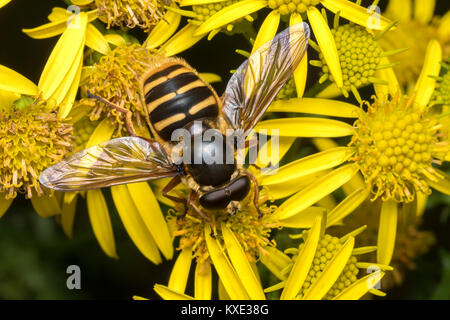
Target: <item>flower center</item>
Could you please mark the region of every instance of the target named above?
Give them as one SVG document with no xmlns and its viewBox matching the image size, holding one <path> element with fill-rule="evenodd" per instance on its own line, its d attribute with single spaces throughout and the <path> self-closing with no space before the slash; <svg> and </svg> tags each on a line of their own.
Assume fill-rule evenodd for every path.
<svg viewBox="0 0 450 320">
<path fill-rule="evenodd" d="M 450 105 L 450 58 L 448 61 L 449 63 L 443 63 L 442 67 L 444 70 L 445 74 L 441 77 L 439 77 L 438 82 L 438 86 L 436 90 L 435 89 L 434 97 L 437 103 L 439 104 L 446 105 Z"/>
<path fill-rule="evenodd" d="M 339 238 L 326 234 L 321 239 L 318 244 L 316 252 L 310 269 L 303 285 L 299 293 L 300 299 L 314 283 L 329 263 L 342 247 Z M 352 256 L 347 263 L 342 272 L 334 284 L 325 296 L 325 299 L 331 299 L 339 294 L 343 290 L 348 287 L 357 280 L 357 276 L 359 271 L 356 265 L 357 261 L 357 257 Z M 308 231 L 304 230 L 303 233 L 303 238 L 306 239 Z M 299 250 L 303 249 L 304 244 L 300 244 Z"/>
<path fill-rule="evenodd" d="M 140 101 L 139 95 L 141 90 L 140 83 L 140 76 L 145 73 L 154 58 L 146 49 L 137 44 L 130 44 L 117 47 L 108 54 L 104 56 L 91 68 L 86 69 L 81 84 L 82 89 L 85 93 L 87 90 L 115 104 L 130 110 L 133 112 L 133 120 L 140 124 L 145 123 L 143 116 L 145 114 Z M 126 129 L 124 125 L 125 115 L 118 111 L 93 98 L 88 98 L 84 103 L 94 105 L 90 116 L 92 120 L 97 120 L 102 117 L 110 117 L 117 125 L 119 133 Z"/>
<path fill-rule="evenodd" d="M 212 16 L 219 11 L 231 5 L 240 1 L 241 0 L 228 0 L 222 2 L 206 4 L 202 5 L 194 5 L 193 4 L 192 9 L 196 15 L 196 20 L 203 22 L 210 18 Z"/>
<path fill-rule="evenodd" d="M 320 2 L 320 0 L 269 0 L 268 3 L 269 8 L 273 9 L 277 9 L 281 15 L 285 15 L 293 13 L 304 13 L 310 7 L 317 6 Z"/>
<path fill-rule="evenodd" d="M 382 50 L 373 36 L 366 31 L 362 26 L 350 23 L 339 26 L 331 31 L 335 41 L 339 57 L 342 72 L 344 88 L 347 91 L 355 90 L 357 88 L 368 85 L 372 83 L 371 79 L 375 76 L 376 68 L 380 65 Z M 322 71 L 331 81 L 335 81 L 330 72 L 322 53 L 318 53 L 321 61 Z"/>
<path fill-rule="evenodd" d="M 278 100 L 282 100 L 289 99 L 293 98 L 297 96 L 295 83 L 293 77 L 291 77 L 282 88 L 279 92 L 275 99 Z"/>
<path fill-rule="evenodd" d="M 383 200 L 392 199 L 401 202 L 413 201 L 416 190 L 429 194 L 430 190 L 424 178 L 433 179 L 438 175 L 432 167 L 433 160 L 432 155 L 433 145 L 437 142 L 436 133 L 436 120 L 429 118 L 427 112 L 423 111 L 412 106 L 413 100 L 395 98 L 387 103 L 380 103 L 376 100 L 369 108 L 368 112 L 363 114 L 355 123 L 356 130 L 351 142 L 356 151 L 355 155 L 352 160 L 358 163 L 366 182 L 371 188 L 375 198 L 382 196 Z"/>
<path fill-rule="evenodd" d="M 64 158 L 72 149 L 72 125 L 58 119 L 56 112 L 49 111 L 47 103 L 43 101 L 25 107 L 20 110 L 12 107 L 0 113 L 0 143 L 3 151 L 0 155 L 0 192 L 5 192 L 7 199 L 15 198 L 18 192 L 24 192 L 27 198 L 31 198 L 34 192 L 39 195 L 43 194 L 39 181 L 39 176 L 42 171 Z"/>
<path fill-rule="evenodd" d="M 137 26 L 147 31 L 162 18 L 164 5 L 163 1 L 155 0 L 95 0 L 95 3 L 98 9 L 98 14 L 100 18 L 108 24 L 107 28 L 114 26 L 133 28 Z"/>
<path fill-rule="evenodd" d="M 74 134 L 75 138 L 74 142 L 76 151 L 79 151 L 85 149 L 85 147 L 89 139 L 96 127 L 98 123 L 98 121 L 92 121 L 87 117 L 83 117 L 82 119 L 78 121 L 73 125 L 74 129 Z"/>
</svg>

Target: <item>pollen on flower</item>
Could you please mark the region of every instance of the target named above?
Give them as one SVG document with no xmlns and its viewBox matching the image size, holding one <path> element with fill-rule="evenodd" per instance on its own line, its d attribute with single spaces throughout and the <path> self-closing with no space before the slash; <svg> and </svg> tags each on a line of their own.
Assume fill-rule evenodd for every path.
<svg viewBox="0 0 450 320">
<path fill-rule="evenodd" d="M 353 92 L 358 100 L 360 100 L 357 89 L 375 82 L 381 82 L 375 78 L 375 73 L 379 67 L 381 68 L 380 64 L 383 52 L 381 48 L 373 35 L 369 33 L 366 29 L 358 25 L 349 22 L 348 24 L 337 26 L 331 30 L 333 37 L 335 41 L 341 67 L 343 79 L 343 86 L 342 90 L 344 95 L 348 97 L 348 92 Z M 319 55 L 320 61 L 311 61 L 311 64 L 322 68 L 323 75 L 320 80 L 321 83 L 328 79 L 334 82 L 334 77 L 330 72 L 329 67 L 325 61 L 323 53 L 319 51 Z"/>
<path fill-rule="evenodd" d="M 263 204 L 268 200 L 260 196 L 260 205 L 259 209 L 263 213 L 263 217 L 259 218 L 258 213 L 253 204 L 250 195 L 246 199 L 239 203 L 233 213 L 231 210 L 214 211 L 203 211 L 213 219 L 216 239 L 222 241 L 221 223 L 225 223 L 237 237 L 247 256 L 250 261 L 256 261 L 261 248 L 271 244 L 270 235 L 271 230 L 279 227 L 279 224 L 271 218 L 271 214 L 275 211 L 276 207 Z M 169 223 L 174 230 L 174 236 L 179 238 L 179 249 L 192 247 L 193 255 L 199 263 L 205 262 L 209 257 L 208 251 L 204 235 L 204 228 L 209 222 L 202 218 L 193 210 L 190 207 L 186 215 L 182 215 L 184 209 L 182 205 L 179 207 L 175 207 L 175 211 L 168 217 Z"/>
<path fill-rule="evenodd" d="M 425 110 L 420 109 L 413 105 L 413 99 L 395 97 L 395 98 L 387 102 L 375 100 L 373 104 L 369 104 L 367 113 L 361 113 L 360 117 L 355 123 L 355 133 L 349 145 L 354 147 L 355 155 L 351 160 L 358 164 L 367 184 L 371 189 L 373 196 L 373 200 L 381 196 L 383 200 L 391 199 L 401 202 L 409 202 L 414 200 L 415 193 L 419 191 L 427 194 L 431 192 L 426 180 L 435 180 L 440 177 L 438 172 L 432 168 L 434 147 L 440 143 L 437 131 L 440 127 L 435 119 Z"/>
<path fill-rule="evenodd" d="M 143 123 L 145 113 L 140 102 L 140 76 L 145 73 L 154 58 L 146 49 L 137 44 L 128 44 L 123 46 L 118 46 L 107 55 L 103 56 L 93 67 L 86 70 L 80 85 L 84 92 L 89 91 L 117 105 L 132 111 L 133 115 L 133 120 L 137 122 L 139 126 Z M 108 117 L 112 119 L 117 125 L 119 133 L 126 129 L 124 125 L 125 115 L 118 111 L 93 98 L 87 98 L 85 103 L 90 104 L 95 103 L 90 116 L 91 120 L 97 120 L 101 118 Z"/>
<path fill-rule="evenodd" d="M 310 7 L 317 6 L 320 2 L 320 0 L 269 0 L 268 3 L 269 8 L 273 9 L 277 9 L 281 15 L 285 15 L 293 13 L 304 13 Z"/>
<path fill-rule="evenodd" d="M 318 244 L 312 264 L 304 283 L 299 293 L 299 298 L 303 297 L 308 290 L 315 282 L 331 260 L 332 260 L 341 248 L 342 244 L 339 238 L 326 234 L 320 240 Z M 343 270 L 334 284 L 325 296 L 324 299 L 331 299 L 339 294 L 343 290 L 348 287 L 356 281 L 359 270 L 357 267 L 357 260 L 356 256 L 351 256 Z M 307 239 L 308 231 L 304 230 L 302 234 L 303 239 Z M 299 251 L 303 249 L 304 243 L 299 245 Z M 294 256 L 294 260 L 298 257 Z"/>
<path fill-rule="evenodd" d="M 5 193 L 6 199 L 16 198 L 18 192 L 25 193 L 27 198 L 31 198 L 33 194 L 42 195 L 43 191 L 39 182 L 39 176 L 42 171 L 64 158 L 72 149 L 72 125 L 64 121 L 59 120 L 56 112 L 49 110 L 49 106 L 44 100 L 20 109 L 12 107 L 0 112 L 0 144 L 3 151 L 0 156 L 0 191 Z"/>
<path fill-rule="evenodd" d="M 159 21 L 163 16 L 163 11 L 165 3 L 163 1 L 155 0 L 95 0 L 96 7 L 98 8 L 98 14 L 101 20 L 107 23 L 109 28 L 112 26 L 126 27 L 130 28 L 139 27 L 147 31 Z"/>
</svg>

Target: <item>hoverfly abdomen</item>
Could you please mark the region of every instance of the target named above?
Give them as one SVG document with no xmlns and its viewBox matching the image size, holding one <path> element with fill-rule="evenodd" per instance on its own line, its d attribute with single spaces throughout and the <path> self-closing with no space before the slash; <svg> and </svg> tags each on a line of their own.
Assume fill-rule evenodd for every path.
<svg viewBox="0 0 450 320">
<path fill-rule="evenodd" d="M 186 65 L 179 62 L 172 61 L 155 70 L 144 82 L 144 93 L 150 121 L 154 129 L 161 139 L 170 142 L 172 133 L 175 129 L 182 128 L 196 120 L 208 118 L 213 119 L 219 116 L 219 103 L 217 97 L 208 84 L 201 80 L 195 71 Z"/>
</svg>

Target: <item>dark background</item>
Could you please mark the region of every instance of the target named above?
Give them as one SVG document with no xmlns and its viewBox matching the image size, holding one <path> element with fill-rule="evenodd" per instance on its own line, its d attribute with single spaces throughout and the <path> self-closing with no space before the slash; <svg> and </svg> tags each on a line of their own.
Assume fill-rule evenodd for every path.
<svg viewBox="0 0 450 320">
<path fill-rule="evenodd" d="M 153 298 L 157 298 L 152 289 L 154 283 L 167 283 L 173 262 L 166 262 L 156 267 L 142 256 L 127 235 L 114 208 L 110 206 L 119 260 L 110 259 L 101 250 L 94 237 L 83 200 L 79 202 L 74 230 L 74 239 L 68 239 L 52 218 L 42 219 L 34 213 L 30 202 L 18 197 L 0 222 L 0 299 L 129 299 L 135 294 Z M 62 0 L 15 0 L 0 10 L 0 63 L 15 70 L 36 83 L 57 38 L 33 40 L 21 32 L 21 28 L 31 28 L 48 22 L 46 18 L 54 6 L 66 7 Z M 430 202 L 423 229 L 431 230 L 436 234 L 437 243 L 430 252 L 417 262 L 417 269 L 408 274 L 404 285 L 393 290 L 388 294 L 387 299 L 450 299 L 450 238 L 449 199 L 435 192 Z M 205 38 L 193 48 L 181 54 L 190 64 L 201 72 L 213 72 L 221 75 L 225 81 L 215 86 L 218 91 L 222 91 L 230 74 L 228 70 L 235 69 L 244 59 L 233 51 L 237 48 L 250 50 L 248 42 L 239 35 L 233 36 L 218 34 L 210 43 Z M 82 289 L 70 291 L 66 287 L 66 267 L 73 264 L 79 265 L 82 273 Z M 449 0 L 438 0 L 436 12 L 442 14 L 449 9 Z M 310 73 L 308 83 L 313 83 L 317 78 L 317 74 Z M 132 32 L 136 37 L 142 40 L 146 37 L 139 32 Z M 365 6 L 371 5 L 368 1 L 362 1 Z M 110 199 L 109 190 L 104 193 Z"/>
</svg>

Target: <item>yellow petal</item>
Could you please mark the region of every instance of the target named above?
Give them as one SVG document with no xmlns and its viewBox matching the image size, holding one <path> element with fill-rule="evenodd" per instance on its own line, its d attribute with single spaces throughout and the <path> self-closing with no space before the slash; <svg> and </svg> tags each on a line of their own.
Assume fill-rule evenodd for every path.
<svg viewBox="0 0 450 320">
<path fill-rule="evenodd" d="M 272 152 L 272 144 L 270 140 L 259 149 L 256 165 L 261 168 L 264 168 L 271 164 L 272 165 L 278 165 L 279 162 L 284 156 L 290 148 L 295 141 L 295 137 L 278 137 L 278 148 Z"/>
<path fill-rule="evenodd" d="M 343 85 L 343 81 L 341 68 L 338 54 L 334 38 L 329 27 L 327 23 L 322 15 L 316 7 L 309 7 L 307 11 L 308 18 L 310 22 L 312 29 L 325 60 L 329 68 L 331 74 L 334 78 L 334 81 L 340 89 Z"/>
<path fill-rule="evenodd" d="M 180 252 L 172 270 L 168 284 L 168 288 L 176 292 L 180 293 L 184 293 L 186 288 L 187 283 L 190 269 L 192 260 L 192 252 L 191 248 L 185 248 Z"/>
<path fill-rule="evenodd" d="M 59 119 L 64 119 L 67 117 L 71 110 L 75 101 L 78 90 L 79 84 L 81 78 L 82 68 L 82 60 L 80 59 L 77 72 L 76 71 L 75 77 L 71 80 L 70 85 L 65 96 L 62 101 L 59 107 L 58 114 Z M 68 77 L 67 79 L 66 77 L 65 81 L 69 81 Z"/>
<path fill-rule="evenodd" d="M 66 29 L 58 41 L 47 62 L 42 73 L 38 86 L 42 90 L 44 99 L 48 99 L 53 94 L 70 71 L 84 45 L 85 39 L 85 34 L 87 23 L 87 13 L 81 12 L 78 24 Z M 72 21 L 76 21 L 79 19 L 75 19 Z"/>
<path fill-rule="evenodd" d="M 274 10 L 269 13 L 262 24 L 259 30 L 252 48 L 251 54 L 256 50 L 262 45 L 273 39 L 274 36 L 276 35 L 280 20 L 280 15 L 278 11 Z"/>
<path fill-rule="evenodd" d="M 208 262 L 204 262 L 202 263 L 197 263 L 195 271 L 195 282 L 194 286 L 195 292 L 195 299 L 200 300 L 211 300 L 212 290 L 212 279 L 211 264 Z"/>
<path fill-rule="evenodd" d="M 34 209 L 39 216 L 43 218 L 47 218 L 48 217 L 57 215 L 61 213 L 61 207 L 57 198 L 56 195 L 50 196 L 45 195 L 39 196 L 33 192 L 33 196 L 31 198 L 32 205 Z"/>
<path fill-rule="evenodd" d="M 273 247 L 267 246 L 260 250 L 260 257 L 259 255 L 260 260 L 277 278 L 284 281 L 286 278 L 286 276 L 280 272 L 284 269 L 290 264 L 292 263 L 290 257 L 285 254 L 277 249 Z"/>
<path fill-rule="evenodd" d="M 358 300 L 362 297 L 380 281 L 384 276 L 386 272 L 380 271 L 376 271 L 373 273 L 369 274 L 353 283 L 338 294 L 333 300 Z"/>
<path fill-rule="evenodd" d="M 63 198 L 61 217 L 61 223 L 64 233 L 70 238 L 72 238 L 74 218 L 75 216 L 77 200 L 77 192 L 65 192 Z"/>
<path fill-rule="evenodd" d="M 320 178 L 316 182 L 305 188 L 287 200 L 278 208 L 274 214 L 274 217 L 281 220 L 286 219 L 295 215 L 317 202 L 317 201 L 330 194 L 352 178 L 358 170 L 357 165 L 349 164 L 339 168 Z"/>
<path fill-rule="evenodd" d="M 375 76 L 380 79 L 387 81 L 388 85 L 381 84 L 375 83 L 374 86 L 377 97 L 381 99 L 383 97 L 387 98 L 389 93 L 391 96 L 395 96 L 397 94 L 401 94 L 402 90 L 394 71 L 393 68 L 389 68 L 385 69 L 381 69 L 376 71 Z M 379 65 L 386 65 L 390 64 L 390 60 L 386 57 L 382 57 Z"/>
<path fill-rule="evenodd" d="M 397 212 L 398 210 L 396 201 L 391 200 L 383 201 L 381 210 L 380 217 L 377 246 L 378 247 L 377 256 L 377 263 L 389 265 L 394 251 L 397 228 Z"/>
<path fill-rule="evenodd" d="M 0 219 L 4 215 L 10 206 L 13 200 L 14 199 L 7 199 L 2 195 L 4 194 L 0 194 Z"/>
<path fill-rule="evenodd" d="M 165 300 L 194 300 L 193 298 L 187 295 L 179 293 L 170 289 L 164 285 L 156 284 L 154 287 L 155 292 Z"/>
<path fill-rule="evenodd" d="M 283 220 L 279 222 L 283 227 L 292 228 L 311 228 L 315 220 L 318 215 L 322 216 L 326 213 L 326 209 L 321 207 L 313 207 L 315 206 L 307 208 L 300 213 L 292 217 Z"/>
<path fill-rule="evenodd" d="M 294 299 L 302 287 L 307 276 L 314 258 L 323 229 L 323 216 L 319 215 L 315 219 L 314 223 L 308 234 L 307 238 L 295 261 L 285 285 L 280 298 L 282 300 L 290 300 Z"/>
<path fill-rule="evenodd" d="M 204 235 L 209 253 L 211 259 L 219 277 L 222 282 L 227 293 L 231 299 L 236 300 L 248 300 L 249 296 L 227 257 L 225 256 L 224 251 L 219 245 L 218 241 L 214 239 L 210 236 L 211 230 L 209 226 L 205 225 Z"/>
<path fill-rule="evenodd" d="M 328 86 L 316 95 L 316 98 L 322 98 L 327 99 L 334 98 L 338 97 L 342 95 L 342 90 L 338 88 L 336 84 L 333 82 Z"/>
<path fill-rule="evenodd" d="M 414 3 L 414 17 L 418 20 L 425 24 L 428 24 L 432 19 L 434 14 L 435 4 L 435 0 L 415 0 Z"/>
<path fill-rule="evenodd" d="M 294 137 L 340 137 L 352 135 L 354 131 L 353 127 L 344 122 L 330 119 L 302 117 L 300 118 L 287 118 L 268 120 L 263 121 L 257 124 L 255 130 L 262 134 L 269 134 Z"/>
<path fill-rule="evenodd" d="M 425 108 L 429 102 L 433 94 L 436 84 L 436 79 L 433 77 L 438 77 L 440 72 L 441 67 L 442 55 L 442 50 L 440 45 L 437 40 L 431 40 L 428 45 L 425 58 L 424 64 L 420 75 L 415 88 L 415 102 L 420 108 Z"/>
<path fill-rule="evenodd" d="M 433 170 L 435 170 L 443 177 L 442 179 L 438 179 L 438 181 L 433 181 L 429 179 L 427 179 L 427 183 L 433 188 L 442 193 L 448 195 L 450 195 L 450 176 L 446 173 L 440 170 L 436 169 Z"/>
<path fill-rule="evenodd" d="M 223 9 L 216 13 L 201 24 L 194 34 L 194 36 L 205 35 L 211 31 L 219 28 L 226 25 L 231 22 L 257 11 L 263 8 L 267 5 L 267 0 L 244 0 L 229 6 Z"/>
<path fill-rule="evenodd" d="M 108 34 L 104 35 L 104 37 L 108 42 L 116 46 L 121 46 L 126 44 L 126 40 L 121 36 L 117 34 Z"/>
<path fill-rule="evenodd" d="M 338 147 L 317 153 L 292 162 L 282 167 L 273 175 L 267 175 L 262 177 L 262 185 L 269 185 L 281 183 L 327 169 L 333 168 L 345 162 L 353 153 L 352 149 L 345 147 Z"/>
<path fill-rule="evenodd" d="M 268 110 L 270 112 L 293 112 L 304 113 L 317 114 L 335 117 L 352 118 L 357 118 L 361 113 L 361 109 L 351 104 L 335 100 L 314 98 L 295 98 L 287 100 L 278 100 L 271 104 Z"/>
<path fill-rule="evenodd" d="M 115 128 L 111 123 L 109 119 L 106 118 L 100 122 L 97 126 L 94 131 L 91 135 L 87 143 L 86 148 L 88 148 L 110 140 L 111 137 L 115 129 Z"/>
<path fill-rule="evenodd" d="M 386 11 L 386 15 L 394 19 L 404 23 L 412 19 L 412 1 L 410 0 L 389 0 L 388 5 Z"/>
<path fill-rule="evenodd" d="M 323 271 L 304 294 L 303 299 L 308 300 L 318 300 L 322 299 L 325 295 L 331 288 L 334 284 L 342 272 L 348 261 L 351 256 L 354 246 L 355 240 L 353 237 L 349 237 L 346 241 L 341 248 L 327 265 Z"/>
<path fill-rule="evenodd" d="M 157 201 L 150 187 L 147 182 L 141 182 L 139 183 L 134 183 L 127 185 L 129 192 L 140 215 L 146 226 L 152 235 L 161 251 L 167 260 L 173 258 L 173 248 L 172 241 L 166 221 Z"/>
<path fill-rule="evenodd" d="M 363 187 L 363 188 L 356 190 L 351 194 L 349 195 L 336 206 L 333 210 L 328 213 L 327 220 L 327 226 L 331 226 L 337 223 L 343 219 L 348 215 L 354 211 L 363 201 L 367 199 L 370 193 L 370 189 Z"/>
<path fill-rule="evenodd" d="M 444 39 L 448 38 L 450 35 L 450 11 L 446 11 L 448 12 L 441 18 L 437 33 L 438 33 L 439 38 Z"/>
<path fill-rule="evenodd" d="M 173 11 L 169 10 L 165 13 L 163 20 L 162 18 L 152 30 L 149 35 L 146 41 L 147 49 L 153 49 L 158 47 L 164 43 L 174 34 L 178 27 L 180 23 L 181 19 L 181 15 Z"/>
<path fill-rule="evenodd" d="M 278 184 L 267 186 L 269 193 L 270 198 L 275 200 L 284 198 L 289 196 L 301 190 L 307 186 L 313 183 L 318 179 L 323 176 L 329 173 L 329 170 L 326 170 L 318 172 L 306 176 L 291 180 Z"/>
<path fill-rule="evenodd" d="M 103 195 L 101 190 L 89 190 L 87 193 L 87 204 L 89 215 L 90 221 L 95 235 L 100 245 L 103 250 L 109 257 L 114 258 L 118 258 L 116 251 L 113 231 L 110 218 L 108 209 Z"/>
<path fill-rule="evenodd" d="M 160 51 L 166 56 L 173 56 L 178 54 L 183 51 L 187 50 L 203 38 L 206 34 L 198 36 L 194 36 L 194 32 L 197 30 L 197 26 L 189 23 L 179 31 L 161 47 Z"/>
<path fill-rule="evenodd" d="M 142 254 L 155 264 L 158 264 L 162 262 L 156 243 L 151 234 L 146 227 L 145 223 L 142 219 L 138 210 L 136 207 L 128 189 L 126 185 L 111 186 L 111 194 L 117 210 L 120 216 L 124 226 L 130 237 Z"/>
<path fill-rule="evenodd" d="M 235 270 L 238 270 L 237 274 L 242 283 L 245 284 L 245 288 L 251 300 L 265 300 L 265 296 L 260 282 L 259 282 L 257 277 L 253 270 L 246 254 L 239 243 L 236 237 L 233 233 L 226 225 L 227 224 L 222 223 L 222 232 L 225 245 L 228 255 L 233 266 Z"/>
<path fill-rule="evenodd" d="M 85 6 L 93 2 L 95 0 L 72 0 L 71 2 L 75 5 L 81 6 Z"/>
<path fill-rule="evenodd" d="M 0 90 L 4 90 L 10 92 L 32 96 L 36 96 L 39 94 L 39 90 L 37 86 L 32 82 L 20 74 L 15 71 L 4 66 L 0 65 Z"/>
<path fill-rule="evenodd" d="M 0 0 L 0 8 L 4 6 L 10 2 L 12 0 Z"/>
<path fill-rule="evenodd" d="M 94 25 L 90 24 L 87 25 L 86 36 L 86 46 L 90 47 L 92 49 L 105 55 L 110 51 L 110 48 L 108 42 L 103 35 Z"/>
<path fill-rule="evenodd" d="M 308 67 L 308 55 L 306 50 L 305 55 L 300 62 L 299 66 L 295 69 L 293 74 L 295 86 L 296 86 L 297 97 L 301 98 L 303 95 L 305 90 L 307 77 Z M 290 16 L 290 23 L 289 21 L 290 26 L 298 24 L 304 22 L 300 14 L 296 13 L 292 13 Z"/>
<path fill-rule="evenodd" d="M 21 97 L 20 94 L 8 91 L 0 90 L 0 110 L 4 110 L 13 106 L 14 102 L 20 98 Z"/>
<path fill-rule="evenodd" d="M 22 29 L 22 31 L 32 38 L 36 39 L 40 39 L 49 38 L 60 34 L 64 32 L 68 25 L 68 21 L 69 17 L 75 17 L 66 10 L 62 8 L 54 8 L 52 13 L 49 17 L 51 22 L 40 26 L 35 28 L 27 29 Z M 97 10 L 86 12 L 81 13 L 83 14 L 87 14 L 88 22 L 94 21 L 97 17 Z M 73 22 L 80 21 L 76 16 L 72 21 Z M 63 13 L 65 10 L 66 14 Z"/>
<path fill-rule="evenodd" d="M 416 216 L 420 218 L 422 216 L 425 211 L 428 198 L 428 195 L 425 194 L 421 192 L 417 192 L 416 195 Z M 448 187 L 449 195 L 450 193 L 450 181 Z"/>
<path fill-rule="evenodd" d="M 221 82 L 222 80 L 222 79 L 219 75 L 212 73 L 200 73 L 200 77 L 205 81 L 211 84 L 212 83 Z"/>
<path fill-rule="evenodd" d="M 367 28 L 377 30 L 381 30 L 386 28 L 391 22 L 390 20 L 378 14 L 369 12 L 368 9 L 360 5 L 358 5 L 347 0 L 321 0 L 320 3 L 328 9 L 334 13 L 340 12 L 340 16 L 355 23 Z"/>
<path fill-rule="evenodd" d="M 218 290 L 219 300 L 231 300 L 231 299 L 226 290 L 222 282 L 219 277 L 218 282 Z"/>
</svg>

